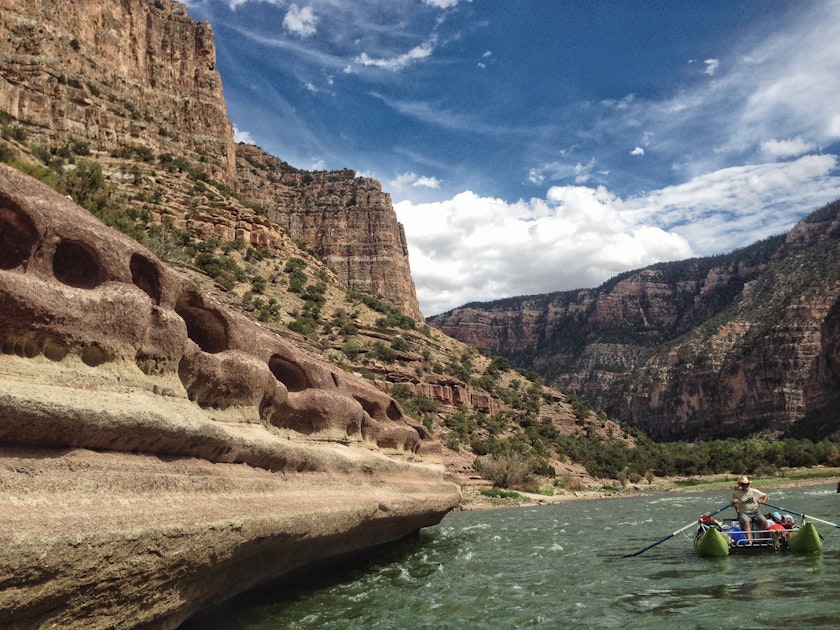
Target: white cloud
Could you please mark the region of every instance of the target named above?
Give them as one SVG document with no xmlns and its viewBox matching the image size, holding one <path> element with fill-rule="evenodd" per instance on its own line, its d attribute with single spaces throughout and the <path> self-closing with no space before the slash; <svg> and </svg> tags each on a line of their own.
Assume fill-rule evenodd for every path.
<svg viewBox="0 0 840 630">
<path fill-rule="evenodd" d="M 456 6 L 460 0 L 424 0 L 424 3 L 427 5 L 439 8 L 444 9 Z"/>
<path fill-rule="evenodd" d="M 630 153 L 630 155 L 637 156 L 642 156 L 646 153 L 645 152 L 644 148 L 637 146 Z"/>
<path fill-rule="evenodd" d="M 394 179 L 388 182 L 388 188 L 394 192 L 403 192 L 409 187 L 436 189 L 440 188 L 440 180 L 434 177 L 420 176 L 412 172 L 407 172 L 398 176 Z"/>
<path fill-rule="evenodd" d="M 640 196 L 623 199 L 601 186 L 553 186 L 544 198 L 512 203 L 466 191 L 442 202 L 416 204 L 406 200 L 394 205 L 407 234 L 410 261 L 422 312 L 430 316 L 470 302 L 596 286 L 620 272 L 660 262 L 728 251 L 789 230 L 795 219 L 840 196 L 840 180 L 835 173 L 839 159 L 832 155 L 808 155 L 791 162 L 756 164 L 713 171 L 679 185 L 662 188 Z M 404 184 L 416 181 L 416 175 L 407 172 Z"/>
<path fill-rule="evenodd" d="M 437 178 L 433 177 L 418 177 L 416 181 L 412 185 L 415 187 L 419 187 L 435 189 L 440 189 L 440 182 Z"/>
<path fill-rule="evenodd" d="M 234 141 L 243 143 L 248 144 L 256 144 L 253 138 L 249 132 L 244 130 L 239 130 L 234 123 L 233 127 L 234 135 Z"/>
<path fill-rule="evenodd" d="M 574 168 L 575 176 L 575 182 L 579 184 L 586 183 L 590 178 L 596 162 L 595 158 L 593 158 L 586 164 L 576 163 Z"/>
<path fill-rule="evenodd" d="M 434 47 L 433 42 L 425 42 L 400 55 L 390 58 L 371 58 L 365 51 L 355 58 L 355 62 L 364 66 L 380 68 L 391 71 L 398 71 L 403 69 L 410 65 L 414 62 L 429 57 L 433 53 Z"/>
<path fill-rule="evenodd" d="M 704 73 L 710 76 L 714 76 L 720 65 L 720 60 L 716 59 L 706 59 L 704 62 L 706 67 L 705 68 Z"/>
<path fill-rule="evenodd" d="M 766 141 L 761 144 L 761 149 L 762 153 L 775 158 L 795 157 L 816 149 L 813 144 L 806 141 L 799 137 L 783 140 L 772 139 Z"/>
<path fill-rule="evenodd" d="M 596 285 L 623 270 L 650 264 L 658 260 L 689 257 L 692 253 L 688 243 L 680 236 L 649 225 L 635 225 L 624 220 L 621 213 L 622 202 L 603 189 L 576 186 L 552 188 L 546 200 L 535 199 L 511 204 L 499 199 L 479 196 L 468 190 L 445 202 L 415 204 L 405 201 L 394 206 L 406 230 L 413 275 L 424 314 L 431 315 L 468 302 Z"/>
<path fill-rule="evenodd" d="M 316 33 L 316 26 L 318 19 L 310 6 L 300 8 L 296 3 L 292 3 L 283 20 L 283 26 L 289 31 L 301 37 L 309 37 Z"/>
</svg>

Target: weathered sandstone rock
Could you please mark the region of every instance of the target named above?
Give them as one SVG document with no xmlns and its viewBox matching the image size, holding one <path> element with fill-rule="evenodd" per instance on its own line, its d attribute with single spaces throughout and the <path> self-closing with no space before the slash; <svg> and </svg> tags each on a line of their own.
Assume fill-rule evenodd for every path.
<svg viewBox="0 0 840 630">
<path fill-rule="evenodd" d="M 109 229 L 67 199 L 5 165 L 0 165 L 0 542 L 0 626 L 174 627 L 190 616 L 260 582 L 321 559 L 391 541 L 439 521 L 460 500 L 457 486 L 446 480 L 438 460 L 439 446 L 422 426 L 405 416 L 396 402 L 369 382 L 348 374 L 212 300 L 133 241 Z"/>
</svg>

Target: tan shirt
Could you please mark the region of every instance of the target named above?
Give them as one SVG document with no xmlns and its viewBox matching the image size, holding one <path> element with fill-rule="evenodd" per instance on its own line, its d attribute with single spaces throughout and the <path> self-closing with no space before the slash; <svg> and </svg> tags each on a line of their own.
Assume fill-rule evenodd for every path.
<svg viewBox="0 0 840 630">
<path fill-rule="evenodd" d="M 739 513 L 743 513 L 751 515 L 757 514 L 759 510 L 759 499 L 768 495 L 752 487 L 746 490 L 739 488 L 733 492 L 733 500 L 737 500 L 741 503 L 738 509 Z"/>
</svg>

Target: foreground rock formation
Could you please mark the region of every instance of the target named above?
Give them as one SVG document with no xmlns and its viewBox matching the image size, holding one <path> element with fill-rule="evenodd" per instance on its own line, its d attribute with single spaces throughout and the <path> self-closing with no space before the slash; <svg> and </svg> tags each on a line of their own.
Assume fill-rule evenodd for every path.
<svg viewBox="0 0 840 630">
<path fill-rule="evenodd" d="M 438 521 L 460 500 L 458 486 L 446 480 L 438 460 L 440 446 L 383 391 L 297 348 L 292 342 L 215 303 L 133 241 L 109 229 L 68 200 L 18 172 L 0 164 L 0 536 L 0 626 L 127 627 L 147 624 L 171 628 L 198 612 L 263 581 L 316 561 L 390 542 Z"/>
<path fill-rule="evenodd" d="M 442 332 L 466 342 L 486 345 L 521 365 L 531 366 L 543 375 L 548 385 L 562 389 L 572 389 L 619 421 L 638 426 L 657 438 L 686 439 L 785 433 L 818 439 L 840 433 L 840 367 L 838 315 L 840 311 L 840 202 L 831 203 L 802 220 L 787 236 L 772 238 L 728 255 L 656 265 L 616 277 L 596 289 L 515 298 L 465 306 L 430 319 Z"/>
</svg>

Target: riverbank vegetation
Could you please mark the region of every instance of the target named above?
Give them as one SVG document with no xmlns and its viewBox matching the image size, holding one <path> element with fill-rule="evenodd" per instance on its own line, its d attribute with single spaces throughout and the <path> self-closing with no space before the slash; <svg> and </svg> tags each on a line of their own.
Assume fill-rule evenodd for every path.
<svg viewBox="0 0 840 630">
<path fill-rule="evenodd" d="M 599 477 L 638 480 L 650 474 L 660 477 L 690 476 L 729 473 L 759 475 L 772 475 L 783 468 L 807 468 L 820 465 L 829 467 L 840 466 L 840 443 L 827 440 L 816 442 L 805 439 L 784 439 L 773 441 L 758 438 L 742 439 L 733 438 L 692 443 L 686 442 L 657 443 L 639 433 L 635 447 L 618 440 L 596 440 L 588 437 L 574 436 L 567 440 L 562 450 L 574 460 L 583 462 L 591 476 Z"/>
</svg>

